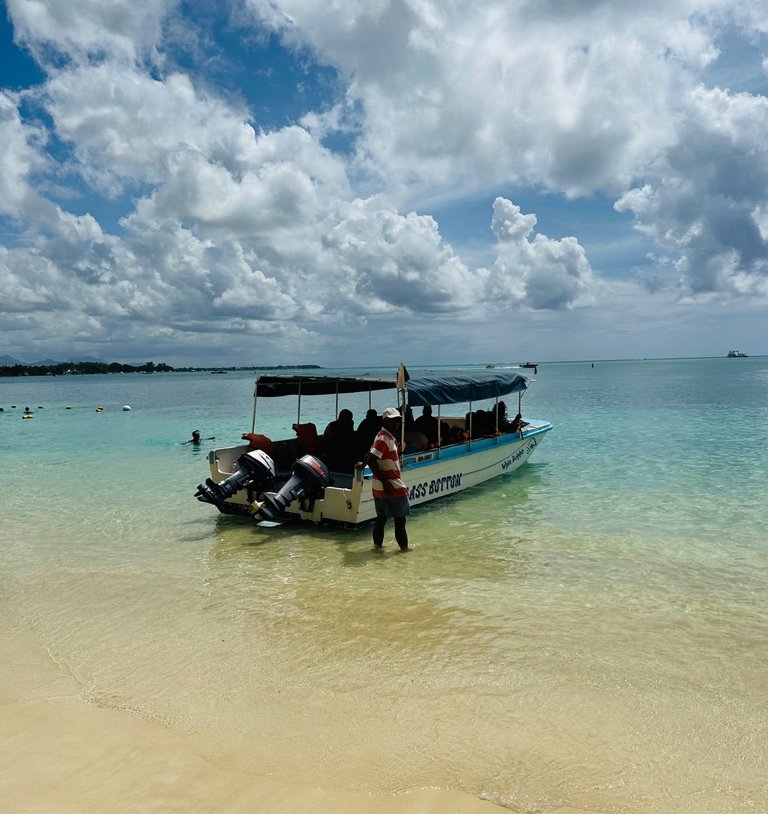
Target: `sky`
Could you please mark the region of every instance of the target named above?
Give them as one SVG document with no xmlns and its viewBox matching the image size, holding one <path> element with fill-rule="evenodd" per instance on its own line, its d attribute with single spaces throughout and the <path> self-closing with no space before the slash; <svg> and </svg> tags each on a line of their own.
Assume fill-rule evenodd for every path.
<svg viewBox="0 0 768 814">
<path fill-rule="evenodd" d="M 768 2 L 724 0 L 313 0 L 5 0 L 0 34 L 0 354 L 23 360 L 95 358 L 110 361 L 198 366 L 451 364 L 725 355 L 730 348 L 768 355 Z"/>
</svg>

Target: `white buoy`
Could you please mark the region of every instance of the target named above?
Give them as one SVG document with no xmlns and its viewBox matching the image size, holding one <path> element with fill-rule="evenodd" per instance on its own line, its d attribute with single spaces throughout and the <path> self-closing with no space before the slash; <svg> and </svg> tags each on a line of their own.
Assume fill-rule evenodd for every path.
<svg viewBox="0 0 768 814">
<path fill-rule="evenodd" d="M 132 409 L 130 405 L 125 405 L 122 407 L 122 411 L 131 411 L 131 409 Z"/>
</svg>

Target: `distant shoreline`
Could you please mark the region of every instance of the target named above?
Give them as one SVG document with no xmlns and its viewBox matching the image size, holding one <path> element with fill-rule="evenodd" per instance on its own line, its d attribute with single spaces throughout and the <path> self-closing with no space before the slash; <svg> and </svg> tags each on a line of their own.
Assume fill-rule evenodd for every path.
<svg viewBox="0 0 768 814">
<path fill-rule="evenodd" d="M 84 362 L 67 362 L 48 365 L 35 365 L 17 364 L 0 366 L 0 377 L 51 376 L 138 373 L 151 374 L 161 372 L 217 372 L 242 371 L 323 369 L 317 364 L 292 365 L 278 365 L 223 367 L 181 367 L 175 368 L 164 363 L 149 362 L 139 366 L 116 363 Z"/>
</svg>

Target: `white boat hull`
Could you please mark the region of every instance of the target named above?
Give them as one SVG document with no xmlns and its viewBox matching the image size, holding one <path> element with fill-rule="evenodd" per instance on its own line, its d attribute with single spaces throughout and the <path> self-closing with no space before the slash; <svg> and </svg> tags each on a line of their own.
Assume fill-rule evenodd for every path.
<svg viewBox="0 0 768 814">
<path fill-rule="evenodd" d="M 411 506 L 415 507 L 449 495 L 458 493 L 503 474 L 510 473 L 524 464 L 552 427 L 547 421 L 533 422 L 521 434 L 503 434 L 456 445 L 425 451 L 404 456 L 401 475 L 410 491 L 409 498 Z M 290 504 L 285 512 L 286 516 L 316 523 L 331 522 L 354 526 L 372 520 L 375 516 L 371 471 L 357 467 L 352 475 L 334 477 L 335 484 L 325 487 L 322 497 L 313 500 L 301 499 Z M 231 473 L 233 463 L 243 451 L 243 446 L 212 451 L 210 458 L 212 479 L 218 483 Z M 226 501 L 234 512 L 244 513 L 253 497 L 240 491 Z"/>
</svg>

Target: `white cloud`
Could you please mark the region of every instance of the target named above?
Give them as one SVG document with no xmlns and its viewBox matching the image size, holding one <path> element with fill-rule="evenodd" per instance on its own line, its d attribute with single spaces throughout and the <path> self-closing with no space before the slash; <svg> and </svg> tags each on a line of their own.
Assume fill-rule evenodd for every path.
<svg viewBox="0 0 768 814">
<path fill-rule="evenodd" d="M 649 235 L 657 245 L 679 257 L 676 264 L 684 290 L 699 295 L 757 296 L 765 299 L 768 294 L 768 245 L 762 216 L 768 199 L 768 148 L 764 135 L 768 130 L 768 99 L 747 94 L 732 95 L 724 91 L 697 88 L 689 96 L 679 144 L 667 152 L 648 176 L 644 185 L 630 190 L 615 204 L 620 211 L 633 211 L 639 228 Z"/>
<path fill-rule="evenodd" d="M 163 18 L 177 5 L 177 0 L 111 0 L 104 2 L 95 0 L 7 0 L 8 9 L 14 24 L 15 37 L 36 53 L 40 61 L 44 59 L 44 48 L 52 48 L 79 62 L 91 57 L 110 57 L 133 61 L 151 52 L 161 39 Z"/>
<path fill-rule="evenodd" d="M 523 215 L 519 207 L 508 200 L 498 197 L 494 203 L 493 230 L 498 241 L 496 261 L 490 272 L 487 285 L 489 302 L 521 305 L 538 310 L 547 309 L 558 310 L 573 306 L 588 290 L 592 282 L 592 272 L 583 248 L 574 237 L 566 237 L 556 241 L 538 233 L 531 241 L 530 235 L 536 223 L 535 215 Z"/>
<path fill-rule="evenodd" d="M 683 0 L 635 5 L 608 1 L 574 4 L 553 0 L 536 4 L 421 0 L 382 0 L 377 3 L 338 2 L 322 8 L 309 0 L 279 0 L 284 18 L 276 23 L 287 41 L 307 43 L 350 76 L 348 99 L 361 105 L 365 122 L 358 141 L 360 162 L 394 193 L 414 197 L 416 189 L 472 187 L 491 188 L 500 182 L 537 185 L 575 197 L 599 191 L 619 197 L 618 210 L 635 209 L 638 225 L 663 251 L 675 253 L 677 262 L 667 267 L 678 275 L 682 292 L 762 295 L 768 252 L 753 213 L 764 210 L 768 201 L 764 173 L 765 97 L 702 88 L 697 77 L 719 56 L 718 35 L 726 26 L 738 25 L 748 37 L 765 31 L 766 12 L 724 0 Z M 537 286 L 518 279 L 501 287 L 510 295 L 537 303 L 564 303 L 577 296 L 579 274 L 536 274 Z M 264 2 L 251 0 L 258 14 Z M 653 201 L 639 200 L 652 189 Z"/>
<path fill-rule="evenodd" d="M 487 184 L 504 180 L 535 182 L 576 195 L 598 189 L 617 191 L 647 166 L 648 161 L 675 140 L 675 99 L 690 81 L 689 72 L 710 62 L 717 52 L 702 16 L 726 3 L 646 3 L 641 7 L 612 2 L 571 5 L 563 2 L 498 4 L 465 0 L 437 3 L 418 0 L 391 0 L 374 4 L 349 2 L 320 6 L 310 0 L 283 0 L 277 5 L 295 24 L 282 30 L 287 40 L 307 42 L 350 76 L 349 98 L 362 102 L 367 127 L 360 139 L 361 154 L 389 181 L 418 179 L 427 184 Z M 263 9 L 264 3 L 252 0 L 251 6 Z"/>
<path fill-rule="evenodd" d="M 360 314 L 385 312 L 397 309 L 413 313 L 425 313 L 459 311 L 467 308 L 468 298 L 465 293 L 473 289 L 470 273 L 450 247 L 442 242 L 436 223 L 431 217 L 412 214 L 403 217 L 390 210 L 375 208 L 370 202 L 356 201 L 345 209 L 345 215 L 330 231 L 323 243 L 330 256 L 325 262 L 337 269 L 334 281 L 336 297 L 335 306 L 350 307 Z"/>
<path fill-rule="evenodd" d="M 254 133 L 241 111 L 233 110 L 221 101 L 196 92 L 188 76 L 175 73 L 163 79 L 154 79 L 140 70 L 109 62 L 93 66 L 82 66 L 53 73 L 43 90 L 43 99 L 54 121 L 58 136 L 73 145 L 79 171 L 91 185 L 112 194 L 120 193 L 124 184 L 162 183 L 175 169 L 174 163 L 189 155 L 202 155 L 205 160 L 219 164 L 235 174 L 252 159 L 250 153 L 254 148 Z"/>
<path fill-rule="evenodd" d="M 42 150 L 46 137 L 42 130 L 23 123 L 17 107 L 17 100 L 0 89 L 0 142 L 3 146 L 0 152 L 0 214 L 5 214 L 20 219 L 37 200 L 37 196 L 32 185 L 32 177 L 35 173 L 43 170 L 46 163 Z"/>
</svg>

